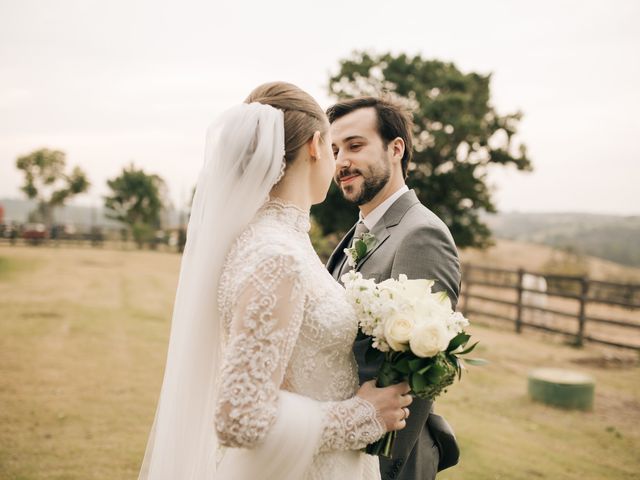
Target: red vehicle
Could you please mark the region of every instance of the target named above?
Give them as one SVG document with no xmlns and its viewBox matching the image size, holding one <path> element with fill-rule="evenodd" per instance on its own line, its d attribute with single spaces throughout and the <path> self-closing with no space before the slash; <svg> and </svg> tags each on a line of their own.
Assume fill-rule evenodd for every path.
<svg viewBox="0 0 640 480">
<path fill-rule="evenodd" d="M 38 243 L 48 238 L 48 232 L 45 225 L 40 223 L 28 223 L 23 226 L 22 231 L 22 238 L 33 243 Z"/>
</svg>

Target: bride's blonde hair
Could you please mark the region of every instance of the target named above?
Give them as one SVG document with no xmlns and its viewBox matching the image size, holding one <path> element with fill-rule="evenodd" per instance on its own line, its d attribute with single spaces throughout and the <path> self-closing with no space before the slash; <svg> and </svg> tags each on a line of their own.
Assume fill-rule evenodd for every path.
<svg viewBox="0 0 640 480">
<path fill-rule="evenodd" d="M 302 146 L 311 139 L 316 131 L 320 131 L 323 139 L 328 130 L 329 124 L 325 113 L 315 100 L 309 94 L 292 84 L 284 82 L 270 82 L 259 86 L 252 91 L 244 103 L 251 103 L 256 102 L 269 105 L 284 112 L 285 150 L 285 159 L 287 164 L 293 162 Z"/>
</svg>

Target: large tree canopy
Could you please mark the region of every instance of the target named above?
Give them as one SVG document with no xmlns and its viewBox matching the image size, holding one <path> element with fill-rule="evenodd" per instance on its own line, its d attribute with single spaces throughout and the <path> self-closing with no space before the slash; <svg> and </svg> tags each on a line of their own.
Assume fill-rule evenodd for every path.
<svg viewBox="0 0 640 480">
<path fill-rule="evenodd" d="M 449 227 L 459 247 L 489 245 L 492 233 L 481 220 L 480 212 L 496 212 L 487 178 L 488 168 L 494 165 L 513 166 L 519 170 L 532 170 L 524 145 L 513 140 L 522 114 L 518 112 L 502 115 L 497 113 L 490 100 L 490 75 L 461 72 L 454 64 L 415 56 L 385 54 L 379 55 L 357 52 L 348 59 L 341 61 L 339 72 L 330 79 L 329 88 L 334 98 L 343 99 L 366 95 L 389 95 L 410 108 L 414 115 L 414 154 L 406 183 L 415 190 L 420 200 L 438 215 Z M 343 232 L 355 222 L 356 208 L 346 206 L 338 189 L 332 186 L 326 202 L 314 208 L 313 213 L 325 233 Z"/>
</svg>

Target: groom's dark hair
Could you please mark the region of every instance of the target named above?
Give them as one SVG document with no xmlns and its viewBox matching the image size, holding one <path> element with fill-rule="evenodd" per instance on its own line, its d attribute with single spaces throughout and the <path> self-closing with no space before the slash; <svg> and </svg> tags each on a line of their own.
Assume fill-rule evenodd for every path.
<svg viewBox="0 0 640 480">
<path fill-rule="evenodd" d="M 406 179 L 407 173 L 408 165 L 411 160 L 413 151 L 412 132 L 413 124 L 412 115 L 410 111 L 398 103 L 388 98 L 382 98 L 367 96 L 365 97 L 359 97 L 342 101 L 328 108 L 326 112 L 330 123 L 354 111 L 364 108 L 374 108 L 376 112 L 378 124 L 378 132 L 386 148 L 390 142 L 399 137 L 404 141 L 405 149 L 401 163 L 403 175 Z"/>
</svg>

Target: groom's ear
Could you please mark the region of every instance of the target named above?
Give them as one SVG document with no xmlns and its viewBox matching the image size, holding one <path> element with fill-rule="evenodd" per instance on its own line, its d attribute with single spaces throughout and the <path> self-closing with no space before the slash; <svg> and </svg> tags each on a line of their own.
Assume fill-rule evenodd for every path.
<svg viewBox="0 0 640 480">
<path fill-rule="evenodd" d="M 312 161 L 314 161 L 318 158 L 320 150 L 321 135 L 320 131 L 316 131 L 312 137 L 307 144 L 309 156 Z"/>
<path fill-rule="evenodd" d="M 401 137 L 397 137 L 389 143 L 387 149 L 390 154 L 391 154 L 393 163 L 397 163 L 401 165 L 402 159 L 404 155 L 405 149 L 405 142 Z"/>
</svg>

